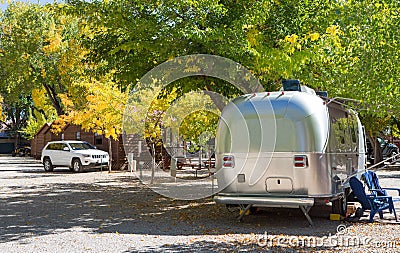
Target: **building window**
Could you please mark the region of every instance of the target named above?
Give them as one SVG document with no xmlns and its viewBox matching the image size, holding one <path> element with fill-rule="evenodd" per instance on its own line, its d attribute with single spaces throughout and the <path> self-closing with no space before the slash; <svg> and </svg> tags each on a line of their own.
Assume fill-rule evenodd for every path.
<svg viewBox="0 0 400 253">
<path fill-rule="evenodd" d="M 62 133 L 61 138 L 61 140 L 64 140 L 64 133 Z"/>
<path fill-rule="evenodd" d="M 79 140 L 81 139 L 81 133 L 80 132 L 76 132 L 76 139 Z"/>
</svg>

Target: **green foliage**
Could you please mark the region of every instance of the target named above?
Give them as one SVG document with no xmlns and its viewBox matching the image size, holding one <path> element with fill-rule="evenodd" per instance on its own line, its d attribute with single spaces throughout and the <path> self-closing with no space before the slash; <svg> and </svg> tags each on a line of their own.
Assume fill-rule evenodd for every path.
<svg viewBox="0 0 400 253">
<path fill-rule="evenodd" d="M 142 0 L 88 1 L 73 0 L 64 5 L 55 4 L 43 6 L 28 4 L 11 4 L 8 10 L 0 14 L 1 39 L 0 50 L 0 87 L 5 101 L 17 100 L 22 96 L 29 97 L 34 89 L 45 89 L 46 95 L 45 100 L 50 101 L 58 114 L 89 110 L 94 116 L 96 108 L 90 107 L 88 96 L 93 95 L 84 84 L 96 80 L 123 95 L 147 72 L 164 61 L 180 56 L 192 54 L 214 54 L 234 60 L 250 70 L 260 80 L 266 90 L 277 90 L 283 78 L 296 78 L 315 89 L 327 90 L 331 96 L 347 97 L 358 100 L 356 104 L 369 133 L 374 136 L 387 124 L 392 124 L 388 117 L 400 118 L 400 88 L 397 83 L 400 73 L 399 56 L 400 20 L 399 16 L 400 2 L 387 0 L 355 1 L 329 1 L 325 0 L 309 1 L 277 1 L 273 0 L 255 1 L 179 0 L 153 1 Z M 168 107 L 185 93 L 203 90 L 214 91 L 231 99 L 241 93 L 226 82 L 208 77 L 198 76 L 179 80 L 171 84 L 157 96 L 150 96 L 153 106 L 147 113 L 149 118 L 163 117 Z M 187 138 L 196 138 L 199 132 L 212 130 L 213 119 L 207 125 L 200 117 L 210 119 L 214 117 L 197 112 L 187 116 L 180 128 Z M 147 120 L 147 129 L 135 129 L 149 136 L 159 136 L 157 121 Z M 132 111 L 132 117 L 142 109 L 138 104 Z M 45 106 L 34 104 L 39 110 Z M 69 100 L 74 107 L 68 107 Z"/>
<path fill-rule="evenodd" d="M 3 113 L 3 98 L 0 93 L 0 122 L 4 121 L 6 117 Z"/>
<path fill-rule="evenodd" d="M 80 78 L 84 65 L 80 62 L 84 59 L 85 51 L 79 45 L 77 38 L 77 19 L 73 19 L 62 12 L 61 5 L 54 4 L 44 6 L 26 3 L 16 2 L 10 4 L 8 8 L 2 15 L 0 21 L 1 46 L 0 65 L 2 70 L 0 84 L 4 92 L 8 93 L 8 100 L 18 100 L 20 96 L 30 96 L 34 89 L 45 89 L 47 96 L 59 116 L 65 113 L 58 94 L 69 92 L 70 85 L 74 79 Z"/>
<path fill-rule="evenodd" d="M 174 134 L 193 144 L 205 145 L 208 140 L 216 135 L 216 128 L 219 118 L 221 112 L 219 110 L 213 103 L 212 99 L 207 94 L 199 92 L 190 92 L 178 98 L 166 112 L 163 121 L 163 127 L 170 128 Z"/>
<path fill-rule="evenodd" d="M 32 102 L 30 98 L 22 95 L 19 98 L 19 100 L 10 99 L 7 93 L 2 92 L 4 97 L 3 103 L 1 103 L 2 109 L 3 114 L 2 114 L 0 123 L 1 123 L 3 129 L 8 132 L 9 136 L 14 138 L 18 141 L 21 136 L 20 130 L 26 126 L 27 120 L 29 115 L 30 109 L 32 106 Z"/>
<path fill-rule="evenodd" d="M 187 115 L 187 116 L 182 123 L 180 127 L 180 133 L 184 139 L 195 143 L 204 144 L 210 139 L 208 138 L 215 137 L 216 133 L 216 127 L 219 119 L 219 115 L 208 111 L 196 111 L 191 114 Z M 207 137 L 202 134 L 209 131 L 210 135 L 207 138 L 203 139 L 200 137 Z"/>
<path fill-rule="evenodd" d="M 29 140 L 33 139 L 35 135 L 38 131 L 47 121 L 44 115 L 36 111 L 33 114 L 31 111 L 26 121 L 26 126 L 21 129 L 20 131 L 22 135 L 25 139 Z"/>
</svg>

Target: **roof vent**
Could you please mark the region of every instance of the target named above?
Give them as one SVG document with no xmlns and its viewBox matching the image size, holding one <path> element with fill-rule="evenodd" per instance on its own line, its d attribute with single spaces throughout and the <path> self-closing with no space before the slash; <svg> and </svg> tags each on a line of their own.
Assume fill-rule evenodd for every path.
<svg viewBox="0 0 400 253">
<path fill-rule="evenodd" d="M 290 80 L 283 80 L 282 82 L 282 86 L 284 86 L 280 89 L 281 93 L 283 91 L 297 91 L 307 93 L 312 95 L 316 95 L 316 93 L 313 89 L 308 87 L 304 85 L 300 85 L 300 81 L 297 79 L 292 79 Z"/>
<path fill-rule="evenodd" d="M 283 80 L 282 82 L 283 90 L 286 91 L 301 91 L 300 80 L 296 79 L 289 79 L 287 80 Z"/>
</svg>

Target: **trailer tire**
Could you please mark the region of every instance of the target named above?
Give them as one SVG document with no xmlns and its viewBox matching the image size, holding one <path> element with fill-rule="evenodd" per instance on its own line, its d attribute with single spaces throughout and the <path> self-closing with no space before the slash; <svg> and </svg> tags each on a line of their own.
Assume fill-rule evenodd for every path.
<svg viewBox="0 0 400 253">
<path fill-rule="evenodd" d="M 358 201 L 355 195 L 354 196 L 354 192 L 352 192 L 348 194 L 347 197 L 347 202 L 358 202 Z"/>
<path fill-rule="evenodd" d="M 341 216 L 346 217 L 347 209 L 347 198 L 349 194 L 349 190 L 350 189 L 346 188 L 342 197 L 339 198 L 334 200 L 332 203 L 332 213 L 336 214 L 340 214 Z"/>
<path fill-rule="evenodd" d="M 357 208 L 355 213 L 355 217 L 360 218 L 363 216 L 363 209 L 359 207 L 360 208 Z"/>
<path fill-rule="evenodd" d="M 241 214 L 241 213 L 245 208 L 244 206 L 233 204 L 226 204 L 226 207 L 229 212 L 232 213 L 235 218 L 239 217 Z M 246 215 L 248 215 L 256 213 L 258 208 L 252 206 L 246 213 Z"/>
</svg>

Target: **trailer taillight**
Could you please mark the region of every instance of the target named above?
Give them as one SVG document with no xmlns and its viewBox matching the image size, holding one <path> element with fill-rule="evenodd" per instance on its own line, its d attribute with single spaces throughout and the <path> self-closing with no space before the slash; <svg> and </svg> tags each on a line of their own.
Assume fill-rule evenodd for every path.
<svg viewBox="0 0 400 253">
<path fill-rule="evenodd" d="M 223 167 L 229 168 L 233 168 L 235 166 L 234 161 L 234 156 L 230 155 L 225 155 L 227 156 L 223 156 Z"/>
<path fill-rule="evenodd" d="M 305 155 L 295 155 L 294 158 L 294 167 L 299 168 L 303 168 L 307 167 L 308 163 L 307 160 L 307 156 Z"/>
</svg>

